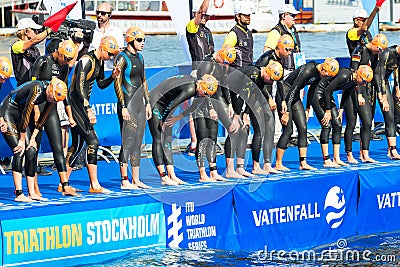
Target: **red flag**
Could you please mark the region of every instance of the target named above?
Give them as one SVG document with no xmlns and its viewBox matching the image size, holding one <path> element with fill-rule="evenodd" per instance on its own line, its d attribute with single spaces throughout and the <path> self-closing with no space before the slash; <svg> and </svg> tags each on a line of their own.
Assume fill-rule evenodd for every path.
<svg viewBox="0 0 400 267">
<path fill-rule="evenodd" d="M 48 26 L 49 27 L 55 32 L 57 32 L 62 23 L 63 22 L 64 22 L 67 16 L 73 8 L 74 8 L 78 1 L 74 3 L 67 6 L 51 16 L 43 23 L 44 26 Z"/>
</svg>

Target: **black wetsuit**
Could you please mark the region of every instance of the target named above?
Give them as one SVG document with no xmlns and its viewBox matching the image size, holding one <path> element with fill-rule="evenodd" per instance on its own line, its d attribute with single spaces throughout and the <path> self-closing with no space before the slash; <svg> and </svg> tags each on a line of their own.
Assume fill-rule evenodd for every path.
<svg viewBox="0 0 400 267">
<path fill-rule="evenodd" d="M 261 69 L 257 66 L 246 66 L 229 74 L 227 78 L 227 85 L 230 90 L 239 96 L 237 102 L 232 105 L 237 114 L 241 114 L 243 108 L 243 104 L 246 103 L 246 107 L 244 112 L 250 115 L 250 119 L 253 127 L 254 133 L 252 143 L 252 150 L 253 160 L 259 160 L 262 141 L 263 143 L 264 162 L 269 163 L 271 162 L 272 151 L 273 147 L 274 127 L 275 124 L 273 115 L 268 103 L 268 99 L 270 95 L 261 76 Z"/>
<path fill-rule="evenodd" d="M 62 143 L 62 135 L 61 131 L 60 120 L 56 108 L 53 108 L 48 115 L 48 118 L 44 126 L 50 145 L 52 149 L 53 153 L 54 162 L 58 172 L 67 172 L 66 161 L 64 155 Z M 64 81 L 68 84 L 68 65 L 59 66 L 61 65 L 54 59 L 52 54 L 47 54 L 49 55 L 42 56 L 38 58 L 33 66 L 32 71 L 32 79 L 44 81 L 45 80 L 50 81 L 54 76 Z M 42 112 L 45 104 L 43 102 L 39 107 L 40 111 Z M 38 148 L 41 141 L 41 133 L 38 137 Z M 65 105 L 68 101 L 64 100 Z"/>
<path fill-rule="evenodd" d="M 232 123 L 233 119 L 229 117 L 228 109 L 228 105 L 232 103 L 229 90 L 226 85 L 226 73 L 229 71 L 228 66 L 216 63 L 212 55 L 208 55 L 199 65 L 197 71 L 200 78 L 205 74 L 213 75 L 219 82 L 220 86 L 216 92 L 211 98 L 214 107 L 219 119 L 225 128 L 228 130 Z M 197 140 L 204 140 L 209 143 L 203 146 L 206 150 L 206 157 L 211 159 L 211 163 L 216 163 L 215 145 L 217 141 L 218 127 L 218 123 L 196 112 L 195 121 Z M 246 149 L 247 136 L 247 132 L 241 128 L 235 133 L 229 133 L 228 141 L 225 144 L 225 154 L 226 158 L 234 158 L 237 149 L 241 151 Z M 202 152 L 200 149 L 196 149 L 196 157 L 198 154 L 198 162 L 199 166 L 204 166 L 204 162 Z M 238 153 L 241 155 L 244 153 Z"/>
<path fill-rule="evenodd" d="M 112 83 L 113 79 L 111 75 L 107 78 L 104 77 L 104 62 L 96 57 L 94 53 L 95 49 L 82 57 L 78 62 L 74 70 L 74 74 L 70 88 L 69 95 L 70 104 L 72 111 L 73 117 L 76 123 L 75 127 L 71 128 L 72 144 L 68 151 L 67 159 L 68 159 L 69 166 L 74 167 L 77 158 L 83 147 L 85 141 L 88 147 L 86 151 L 86 159 L 88 164 L 97 164 L 97 154 L 99 143 L 97 135 L 88 117 L 87 111 L 90 107 L 89 101 L 94 81 L 96 80 L 97 84 L 100 89 L 104 89 Z"/>
<path fill-rule="evenodd" d="M 192 97 L 196 96 L 196 78 L 184 75 L 177 75 L 169 78 L 150 91 L 150 102 L 152 109 L 153 116 L 149 121 L 149 127 L 152 137 L 152 154 L 153 160 L 156 166 L 167 165 L 173 165 L 171 138 L 172 140 L 172 127 L 165 126 L 164 132 L 161 127 L 161 124 L 165 122 L 169 114 L 179 105 Z M 203 110 L 208 110 L 210 102 L 205 99 L 197 98 L 189 108 L 182 113 L 183 117 L 199 108 Z"/>
<path fill-rule="evenodd" d="M 280 136 L 277 147 L 281 149 L 286 149 L 290 138 L 293 132 L 293 122 L 295 123 L 298 133 L 298 147 L 301 148 L 307 147 L 307 123 L 304 108 L 300 94 L 301 90 L 306 86 L 309 85 L 312 91 L 311 87 L 315 88 L 320 80 L 320 74 L 317 68 L 318 63 L 312 61 L 303 65 L 291 72 L 287 78 L 283 82 L 283 93 L 289 115 L 289 119 L 287 125 L 282 125 L 283 129 L 282 135 Z M 278 110 L 282 110 L 282 99 L 278 93 L 276 99 Z M 283 113 L 278 112 L 280 118 L 282 118 Z"/>
<path fill-rule="evenodd" d="M 383 105 L 379 102 L 381 108 L 385 123 L 385 133 L 387 137 L 396 137 L 396 126 L 399 121 L 395 121 L 395 115 L 394 102 L 398 102 L 394 95 L 393 97 L 390 89 L 389 78 L 392 73 L 399 67 L 400 57 L 396 50 L 397 45 L 388 47 L 388 48 L 381 53 L 378 60 L 377 65 L 374 71 L 374 79 L 378 87 L 378 92 L 382 93 L 383 96 L 386 95 L 389 106 L 389 111 L 383 111 Z M 395 84 L 394 89 L 398 85 L 397 80 L 395 80 Z"/>
<path fill-rule="evenodd" d="M 18 145 L 20 134 L 26 132 L 26 146 L 28 146 L 31 134 L 35 128 L 40 129 L 42 128 L 55 104 L 47 102 L 46 95 L 46 89 L 49 85 L 49 81 L 32 81 L 23 84 L 15 90 L 11 92 L 3 101 L 0 107 L 0 117 L 4 117 L 4 119 L 7 123 L 7 132 L 3 133 L 4 138 L 6 142 L 12 150 Z M 33 177 L 36 171 L 37 153 L 36 149 L 32 148 L 22 152 L 25 155 L 21 156 L 21 153 L 14 154 L 12 164 L 12 171 L 22 173 L 23 156 L 25 159 L 25 172 L 27 176 Z M 34 105 L 38 105 L 42 103 L 46 103 L 42 113 L 41 113 L 38 121 L 35 126 L 33 119 L 33 112 Z"/>
<path fill-rule="evenodd" d="M 371 106 L 368 100 L 367 92 L 365 90 L 361 91 L 358 87 L 352 76 L 354 71 L 346 68 L 341 68 L 337 76 L 332 80 L 327 88 L 326 88 L 324 96 L 325 98 L 324 103 L 331 103 L 332 106 L 331 98 L 330 98 L 333 92 L 337 90 L 343 90 L 342 99 L 340 105 L 340 109 L 344 108 L 346 119 L 346 127 L 344 135 L 345 150 L 347 153 L 352 151 L 352 138 L 354 129 L 356 124 L 357 114 L 358 114 L 362 122 L 361 126 L 360 137 L 362 141 L 362 150 L 369 150 L 370 139 L 370 135 L 372 120 Z M 361 93 L 366 101 L 365 106 L 360 106 L 358 103 L 357 94 L 359 94 Z M 334 118 L 334 114 L 332 114 L 332 118 Z"/>
<path fill-rule="evenodd" d="M 117 78 L 114 84 L 118 100 L 117 111 L 122 139 L 122 145 L 119 156 L 120 163 L 126 163 L 129 158 L 132 166 L 135 167 L 140 165 L 140 158 L 142 139 L 144 134 L 146 119 L 145 105 L 144 104 L 143 97 L 145 100 L 145 104 L 149 104 L 149 95 L 146 84 L 144 86 L 145 78 L 144 61 L 142 55 L 138 53 L 134 54 L 126 49 L 117 56 L 113 64 L 121 67 L 121 73 Z M 122 115 L 122 108 L 127 108 L 131 118 L 129 121 L 124 121 Z"/>
</svg>

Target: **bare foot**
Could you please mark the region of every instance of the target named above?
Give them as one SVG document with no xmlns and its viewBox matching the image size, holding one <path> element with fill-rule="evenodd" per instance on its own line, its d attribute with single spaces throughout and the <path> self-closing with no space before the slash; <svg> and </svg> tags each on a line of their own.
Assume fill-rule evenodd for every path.
<svg viewBox="0 0 400 267">
<path fill-rule="evenodd" d="M 256 176 L 248 172 L 243 168 L 237 168 L 236 172 L 240 175 L 246 177 L 255 178 Z"/>
<path fill-rule="evenodd" d="M 310 166 L 308 163 L 304 162 L 302 164 L 301 162 L 299 169 L 302 170 L 317 170 L 317 168 Z"/>
<path fill-rule="evenodd" d="M 400 160 L 400 156 L 397 151 L 396 149 L 391 149 L 393 150 L 389 150 L 388 157 L 389 155 L 390 159 L 395 160 Z"/>
<path fill-rule="evenodd" d="M 275 166 L 275 169 L 279 171 L 288 172 L 290 171 L 290 169 L 286 167 L 282 164 L 281 163 L 277 163 Z"/>
<path fill-rule="evenodd" d="M 35 189 L 35 194 L 39 196 L 40 197 L 42 197 L 42 195 L 39 188 L 35 188 L 34 191 Z"/>
<path fill-rule="evenodd" d="M 359 162 L 354 158 L 352 154 L 350 156 L 348 153 L 347 158 L 347 162 L 350 164 L 358 164 Z"/>
<path fill-rule="evenodd" d="M 340 165 L 334 162 L 333 163 L 331 159 L 327 159 L 329 160 L 325 160 L 323 166 L 323 167 L 328 168 L 339 168 L 340 166 Z"/>
<path fill-rule="evenodd" d="M 138 179 L 137 180 L 133 180 L 132 183 L 140 188 L 144 189 L 148 189 L 151 188 L 151 187 L 142 182 Z"/>
<path fill-rule="evenodd" d="M 23 194 L 22 194 L 18 196 L 14 199 L 14 201 L 19 202 L 23 202 L 27 203 L 35 201 L 33 200 L 32 199 L 28 197 Z"/>
<path fill-rule="evenodd" d="M 180 185 L 187 184 L 187 182 L 185 182 L 179 178 L 175 175 L 171 175 L 170 179 L 176 182 Z"/>
<path fill-rule="evenodd" d="M 228 178 L 232 178 L 239 179 L 244 178 L 243 176 L 239 174 L 235 171 L 231 171 L 227 170 L 225 176 Z"/>
<path fill-rule="evenodd" d="M 121 181 L 121 190 L 133 190 L 140 189 L 140 188 L 137 184 L 133 184 L 128 181 L 130 180 L 125 180 Z"/>
<path fill-rule="evenodd" d="M 74 187 L 70 186 L 65 186 L 64 188 L 64 192 L 62 192 L 62 195 L 65 196 L 83 196 L 80 194 L 76 193 L 76 189 Z"/>
<path fill-rule="evenodd" d="M 166 175 L 167 176 L 163 176 L 161 179 L 161 184 L 164 185 L 173 186 L 178 185 L 178 183 L 174 181 L 168 176 Z"/>
<path fill-rule="evenodd" d="M 257 175 L 266 175 L 270 174 L 266 171 L 260 168 L 256 168 L 258 169 L 253 169 L 252 172 L 252 174 Z"/>
<path fill-rule="evenodd" d="M 362 162 L 371 163 L 375 163 L 379 162 L 373 159 L 368 156 L 369 157 L 364 157 Z"/>
<path fill-rule="evenodd" d="M 100 186 L 101 187 L 90 187 L 89 189 L 89 193 L 98 194 L 109 194 L 113 192 L 109 190 Z"/>
<path fill-rule="evenodd" d="M 45 198 L 44 198 L 36 194 L 32 194 L 28 196 L 30 197 L 29 198 L 36 201 L 46 201 L 49 199 Z"/>
<path fill-rule="evenodd" d="M 207 176 L 202 176 L 204 177 L 200 177 L 199 180 L 201 182 L 214 182 L 218 181 Z"/>
<path fill-rule="evenodd" d="M 210 176 L 210 178 L 216 181 L 227 181 L 227 179 L 226 179 L 217 173 L 218 174 L 215 174 L 211 173 Z"/>
<path fill-rule="evenodd" d="M 334 159 L 333 162 L 341 166 L 348 166 L 350 165 L 344 162 L 340 159 Z"/>
</svg>

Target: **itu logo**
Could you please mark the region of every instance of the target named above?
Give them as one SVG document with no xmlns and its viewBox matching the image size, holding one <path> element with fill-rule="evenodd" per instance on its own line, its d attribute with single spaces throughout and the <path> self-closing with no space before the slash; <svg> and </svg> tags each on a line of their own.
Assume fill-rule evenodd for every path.
<svg viewBox="0 0 400 267">
<path fill-rule="evenodd" d="M 333 186 L 328 192 L 326 196 L 325 201 L 324 209 L 326 212 L 326 220 L 329 226 L 333 229 L 335 229 L 341 225 L 343 221 L 343 217 L 345 213 L 346 209 L 346 203 L 344 194 L 343 189 L 337 186 Z"/>
<path fill-rule="evenodd" d="M 171 207 L 171 213 L 168 217 L 167 219 L 167 223 L 170 227 L 168 230 L 168 235 L 167 233 L 168 238 L 172 238 L 172 240 L 167 245 L 171 248 L 179 248 L 180 244 L 183 240 L 183 233 L 179 233 L 182 227 L 182 220 L 180 219 L 179 218 L 181 214 L 181 207 L 176 205 L 177 204 L 172 204 Z"/>
</svg>

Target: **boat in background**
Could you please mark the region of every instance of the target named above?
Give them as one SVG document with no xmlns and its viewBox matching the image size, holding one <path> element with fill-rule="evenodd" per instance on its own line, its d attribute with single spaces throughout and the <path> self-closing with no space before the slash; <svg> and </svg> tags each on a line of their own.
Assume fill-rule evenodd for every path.
<svg viewBox="0 0 400 267">
<path fill-rule="evenodd" d="M 175 34 L 176 32 L 167 5 L 167 1 L 163 0 L 138 0 L 134 1 L 120 0 L 112 0 L 107 2 L 114 8 L 111 19 L 112 24 L 124 31 L 131 26 L 136 26 L 140 28 L 147 34 Z M 268 32 L 275 24 L 269 3 L 269 0 L 211 0 L 209 10 L 211 16 L 206 25 L 215 33 L 226 33 L 235 25 L 234 16 L 234 6 L 244 2 L 250 4 L 254 13 L 251 17 L 250 29 L 254 32 Z M 15 5 L 12 10 L 18 20 L 24 17 L 31 17 L 35 15 L 43 14 L 45 18 L 50 14 L 41 1 L 28 0 L 25 5 Z M 85 9 L 86 19 L 97 21 L 95 12 L 98 5 L 104 1 L 90 0 L 85 2 Z M 194 0 L 196 5 L 198 0 Z"/>
</svg>

